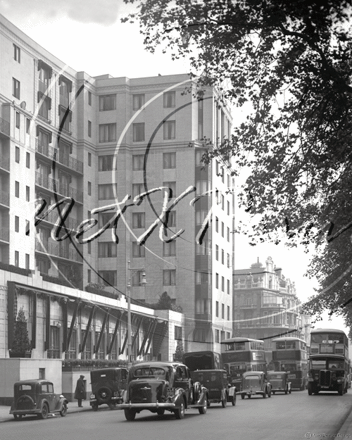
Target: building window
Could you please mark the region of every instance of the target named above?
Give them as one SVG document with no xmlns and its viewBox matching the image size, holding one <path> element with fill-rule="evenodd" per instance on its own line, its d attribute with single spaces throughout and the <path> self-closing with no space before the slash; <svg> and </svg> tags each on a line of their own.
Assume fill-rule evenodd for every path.
<svg viewBox="0 0 352 440">
<path fill-rule="evenodd" d="M 198 139 L 203 139 L 203 103 L 203 99 L 199 99 L 198 102 Z"/>
<path fill-rule="evenodd" d="M 143 285 L 142 282 L 145 275 L 145 274 L 144 270 L 139 270 L 135 272 L 134 273 L 132 277 L 132 285 L 135 286 L 141 286 Z"/>
<path fill-rule="evenodd" d="M 107 286 L 116 286 L 117 284 L 117 271 L 113 270 L 101 270 L 103 271 L 98 271 L 99 278 L 99 283 L 102 283 Z"/>
<path fill-rule="evenodd" d="M 30 235 L 30 224 L 29 220 L 26 220 L 25 223 L 25 235 L 28 236 Z"/>
<path fill-rule="evenodd" d="M 224 195 L 221 194 L 221 207 L 223 211 L 225 208 L 225 202 Z"/>
<path fill-rule="evenodd" d="M 144 184 L 140 183 L 137 183 L 132 185 L 132 194 L 133 198 L 134 198 L 146 191 L 145 190 Z"/>
<path fill-rule="evenodd" d="M 19 267 L 19 252 L 17 251 L 15 251 L 15 266 L 18 267 Z"/>
<path fill-rule="evenodd" d="M 143 94 L 134 94 L 133 97 L 133 110 L 138 110 L 144 105 L 145 101 L 145 95 Z"/>
<path fill-rule="evenodd" d="M 88 269 L 87 273 L 87 277 L 88 283 L 91 283 L 91 269 Z"/>
<path fill-rule="evenodd" d="M 220 342 L 220 333 L 218 329 L 216 329 L 215 332 L 215 342 L 218 343 Z"/>
<path fill-rule="evenodd" d="M 29 202 L 30 200 L 30 187 L 28 186 L 26 186 L 26 201 Z"/>
<path fill-rule="evenodd" d="M 100 184 L 102 185 L 98 185 L 98 199 L 101 200 L 107 200 L 114 199 L 117 194 L 117 184 Z"/>
<path fill-rule="evenodd" d="M 29 254 L 25 254 L 25 268 L 29 270 L 30 268 L 30 256 Z"/>
<path fill-rule="evenodd" d="M 92 157 L 90 152 L 88 152 L 88 165 L 90 168 L 91 164 L 91 159 Z"/>
<path fill-rule="evenodd" d="M 176 168 L 176 153 L 174 152 L 172 153 L 164 153 L 163 156 L 163 168 L 166 169 Z"/>
<path fill-rule="evenodd" d="M 230 215 L 230 203 L 231 202 L 227 201 L 227 215 Z"/>
<path fill-rule="evenodd" d="M 138 170 L 143 170 L 144 164 L 144 155 L 133 155 L 132 160 L 132 166 L 133 170 L 137 171 Z"/>
<path fill-rule="evenodd" d="M 222 221 L 221 226 L 221 234 L 223 238 L 224 236 L 224 227 L 225 229 L 224 224 Z"/>
<path fill-rule="evenodd" d="M 222 319 L 225 319 L 225 305 L 223 304 L 221 305 L 222 313 Z"/>
<path fill-rule="evenodd" d="M 227 241 L 230 242 L 230 229 L 231 228 L 227 227 Z"/>
<path fill-rule="evenodd" d="M 230 268 L 230 255 L 231 254 L 227 253 L 227 268 Z"/>
<path fill-rule="evenodd" d="M 176 181 L 169 181 L 167 182 L 163 182 L 163 186 L 167 188 L 169 188 L 169 199 L 175 198 L 176 194 Z"/>
<path fill-rule="evenodd" d="M 12 94 L 15 98 L 20 99 L 20 83 L 17 79 L 13 78 L 12 77 L 13 82 L 12 80 L 13 87 Z"/>
<path fill-rule="evenodd" d="M 202 209 L 198 211 L 196 211 L 196 224 L 198 225 L 202 225 L 205 220 L 208 213 L 208 210 Z"/>
<path fill-rule="evenodd" d="M 61 105 L 60 104 L 58 108 L 59 118 L 59 128 L 68 132 L 70 131 L 70 123 L 72 119 L 72 111 L 68 109 L 68 108 Z"/>
<path fill-rule="evenodd" d="M 227 280 L 227 294 L 230 294 L 230 280 Z"/>
<path fill-rule="evenodd" d="M 164 241 L 163 246 L 163 256 L 175 256 L 176 254 L 176 241 L 171 241 L 173 242 L 165 243 Z"/>
<path fill-rule="evenodd" d="M 50 335 L 49 348 L 47 353 L 47 357 L 53 359 L 60 359 L 61 356 L 60 351 L 60 328 L 56 326 L 50 326 Z"/>
<path fill-rule="evenodd" d="M 15 127 L 18 129 L 20 129 L 20 113 L 18 112 L 16 112 L 15 117 Z"/>
<path fill-rule="evenodd" d="M 225 291 L 225 280 L 223 276 L 221 278 L 221 289 L 224 293 Z"/>
<path fill-rule="evenodd" d="M 15 181 L 15 197 L 19 198 L 20 189 L 19 182 L 17 181 Z"/>
<path fill-rule="evenodd" d="M 91 252 L 91 242 L 88 242 L 88 253 L 90 256 Z"/>
<path fill-rule="evenodd" d="M 166 108 L 171 108 L 175 107 L 176 103 L 175 102 L 175 91 L 168 91 L 170 92 L 165 92 L 163 95 L 163 107 Z"/>
<path fill-rule="evenodd" d="M 227 306 L 227 320 L 230 321 L 230 306 Z"/>
<path fill-rule="evenodd" d="M 105 95 L 99 96 L 99 111 L 106 111 L 115 110 L 116 108 L 116 96 L 115 94 L 111 94 L 109 95 Z"/>
<path fill-rule="evenodd" d="M 15 232 L 19 232 L 19 217 L 17 216 L 15 216 Z"/>
<path fill-rule="evenodd" d="M 88 91 L 88 105 L 91 106 L 92 102 L 92 95 L 90 91 Z"/>
<path fill-rule="evenodd" d="M 219 275 L 220 274 L 216 273 L 216 286 L 214 287 L 219 288 Z"/>
<path fill-rule="evenodd" d="M 225 259 L 224 255 L 225 255 L 223 248 L 222 250 L 222 255 L 221 262 L 224 266 L 225 262 L 224 259 Z"/>
<path fill-rule="evenodd" d="M 175 340 L 182 340 L 182 327 L 180 326 L 176 326 L 175 324 L 174 329 Z"/>
<path fill-rule="evenodd" d="M 38 111 L 39 116 L 40 116 L 48 120 L 49 118 L 49 110 L 51 110 L 51 99 L 43 94 L 44 93 L 39 92 L 38 95 L 38 99 L 39 113 Z"/>
<path fill-rule="evenodd" d="M 31 122 L 30 119 L 26 118 L 26 134 L 30 134 L 30 126 Z"/>
<path fill-rule="evenodd" d="M 104 359 L 105 357 L 104 347 L 105 345 L 105 334 L 98 331 L 95 331 L 95 347 L 96 358 L 99 359 Z M 99 339 L 100 341 L 99 347 L 98 345 Z"/>
<path fill-rule="evenodd" d="M 99 258 L 112 258 L 117 256 L 117 244 L 113 242 L 99 242 L 98 245 L 98 254 Z"/>
<path fill-rule="evenodd" d="M 117 141 L 116 140 L 116 123 L 111 123 L 107 124 L 100 124 L 99 127 L 99 141 L 100 143 Z"/>
<path fill-rule="evenodd" d="M 29 170 L 30 166 L 30 153 L 28 152 L 26 152 L 26 166 Z"/>
<path fill-rule="evenodd" d="M 217 216 L 215 219 L 215 229 L 217 233 L 219 229 L 219 220 Z"/>
<path fill-rule="evenodd" d="M 88 194 L 90 197 L 91 193 L 91 182 L 88 181 Z"/>
<path fill-rule="evenodd" d="M 115 163 L 115 168 L 114 165 L 114 155 L 106 155 L 102 156 L 99 156 L 98 159 L 98 170 L 101 171 L 110 171 L 114 169 L 115 171 L 117 168 L 117 163 Z"/>
<path fill-rule="evenodd" d="M 20 148 L 17 146 L 15 146 L 15 162 L 18 163 L 20 162 Z"/>
<path fill-rule="evenodd" d="M 132 224 L 134 229 L 144 228 L 145 226 L 145 213 L 143 212 L 132 213 Z"/>
<path fill-rule="evenodd" d="M 169 269 L 167 270 L 163 270 L 163 285 L 166 286 L 175 286 L 176 284 L 176 270 L 174 269 L 169 270 Z"/>
<path fill-rule="evenodd" d="M 176 211 L 170 211 L 168 212 L 167 225 L 169 227 L 176 227 Z"/>
<path fill-rule="evenodd" d="M 14 50 L 14 60 L 18 62 L 19 64 L 21 61 L 21 53 L 20 49 L 17 45 L 13 44 Z"/>
<path fill-rule="evenodd" d="M 140 258 L 145 257 L 145 247 L 140 245 L 136 242 L 133 242 L 132 245 L 133 257 L 136 258 Z"/>
<path fill-rule="evenodd" d="M 208 272 L 196 272 L 196 283 L 197 285 L 202 284 L 208 284 L 210 283 L 209 279 L 210 275 Z"/>
<path fill-rule="evenodd" d="M 220 302 L 216 301 L 216 317 L 219 317 L 219 303 Z"/>
<path fill-rule="evenodd" d="M 145 124 L 143 123 L 134 123 L 133 126 L 133 142 L 141 142 L 145 140 Z"/>
<path fill-rule="evenodd" d="M 100 213 L 99 216 L 99 228 L 103 228 L 103 227 L 107 229 L 109 228 L 113 228 L 114 226 L 115 221 L 112 221 L 113 218 L 116 214 L 116 212 L 107 212 L 105 213 Z"/>
<path fill-rule="evenodd" d="M 176 121 L 165 121 L 163 124 L 163 136 L 164 140 L 170 140 L 175 139 L 175 137 Z"/>
<path fill-rule="evenodd" d="M 219 247 L 220 246 L 216 245 L 216 251 L 215 255 L 217 262 L 219 259 Z"/>
<path fill-rule="evenodd" d="M 88 120 L 88 137 L 91 137 L 92 131 L 92 124 L 90 120 Z"/>
</svg>

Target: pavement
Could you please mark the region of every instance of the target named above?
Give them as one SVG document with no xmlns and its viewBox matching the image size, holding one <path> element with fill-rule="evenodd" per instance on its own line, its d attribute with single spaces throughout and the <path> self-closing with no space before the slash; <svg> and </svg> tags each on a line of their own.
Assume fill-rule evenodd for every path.
<svg viewBox="0 0 352 440">
<path fill-rule="evenodd" d="M 93 411 L 89 403 L 89 400 L 86 400 L 82 402 L 82 407 L 78 407 L 77 401 L 71 402 L 68 403 L 68 410 L 67 415 L 74 413 L 86 411 Z M 8 406 L 0 405 L 0 423 L 9 421 L 14 420 L 14 419 L 13 415 L 9 413 L 10 409 L 10 406 Z M 99 409 L 108 409 L 110 408 L 106 405 L 102 405 Z M 59 413 L 54 415 L 56 417 L 60 417 Z M 50 414 L 48 417 L 52 417 Z"/>
</svg>

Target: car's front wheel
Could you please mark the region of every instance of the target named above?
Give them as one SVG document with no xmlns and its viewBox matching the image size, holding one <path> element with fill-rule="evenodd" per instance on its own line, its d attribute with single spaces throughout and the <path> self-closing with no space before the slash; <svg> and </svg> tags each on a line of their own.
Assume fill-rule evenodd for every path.
<svg viewBox="0 0 352 440">
<path fill-rule="evenodd" d="M 136 412 L 136 411 L 129 409 L 124 409 L 124 411 L 125 417 L 127 421 L 133 421 L 135 420 Z"/>
<path fill-rule="evenodd" d="M 62 408 L 60 412 L 60 416 L 63 417 L 65 417 L 67 413 L 67 404 L 65 403 L 63 403 Z"/>
<path fill-rule="evenodd" d="M 42 408 L 41 413 L 38 414 L 38 418 L 42 419 L 46 419 L 48 417 L 49 409 L 47 404 L 45 404 L 47 403 L 43 404 Z"/>
<path fill-rule="evenodd" d="M 175 409 L 175 415 L 176 419 L 183 419 L 185 415 L 185 407 L 184 400 L 182 400 L 178 408 Z"/>
</svg>

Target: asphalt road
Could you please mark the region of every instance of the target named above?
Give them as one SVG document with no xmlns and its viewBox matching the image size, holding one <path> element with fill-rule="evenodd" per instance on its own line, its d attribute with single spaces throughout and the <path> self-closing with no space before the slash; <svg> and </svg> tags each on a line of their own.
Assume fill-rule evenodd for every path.
<svg viewBox="0 0 352 440">
<path fill-rule="evenodd" d="M 352 408 L 352 390 L 342 397 L 334 393 L 326 393 L 308 397 L 307 391 L 294 392 L 290 395 L 278 394 L 270 398 L 254 397 L 242 400 L 238 397 L 236 406 L 229 405 L 224 409 L 219 405 L 212 405 L 205 415 L 200 415 L 196 409 L 187 410 L 184 420 L 176 420 L 173 414 L 167 413 L 163 416 L 156 416 L 147 411 L 137 414 L 135 421 L 126 422 L 123 411 L 102 409 L 96 412 L 91 411 L 69 414 L 63 418 L 59 416 L 45 420 L 39 420 L 34 417 L 27 417 L 20 421 L 11 420 L 0 425 L 0 440 L 60 440 L 64 439 L 71 440 L 99 440 L 122 439 L 131 440 L 190 439 L 213 440 L 223 439 L 270 440 L 292 440 L 308 438 L 317 439 L 352 438 L 352 433 L 338 436 L 343 423 Z"/>
</svg>

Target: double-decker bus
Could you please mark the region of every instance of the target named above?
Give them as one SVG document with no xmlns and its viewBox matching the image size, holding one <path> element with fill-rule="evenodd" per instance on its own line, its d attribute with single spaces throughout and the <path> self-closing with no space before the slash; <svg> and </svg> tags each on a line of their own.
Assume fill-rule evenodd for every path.
<svg viewBox="0 0 352 440">
<path fill-rule="evenodd" d="M 307 372 L 308 360 L 307 345 L 305 341 L 297 337 L 280 337 L 272 339 L 274 346 L 272 353 L 272 360 L 271 364 L 275 371 L 286 371 L 288 374 L 288 379 L 290 380 L 292 388 L 297 388 L 301 390 L 305 390 L 307 383 Z"/>
<path fill-rule="evenodd" d="M 349 363 L 348 346 L 348 339 L 346 335 L 342 330 L 332 329 L 316 329 L 311 331 L 311 338 L 309 362 L 308 383 L 308 395 L 319 394 L 319 391 L 336 391 L 341 395 L 347 392 L 348 386 Z"/>
<path fill-rule="evenodd" d="M 222 369 L 223 367 L 221 357 L 219 353 L 211 351 L 198 351 L 196 352 L 188 352 L 183 354 L 183 363 L 188 367 L 190 371 L 202 370 L 211 369 Z"/>
<path fill-rule="evenodd" d="M 264 341 L 242 337 L 236 337 L 228 339 L 222 341 L 223 349 L 221 355 L 223 364 L 229 375 L 231 385 L 236 386 L 236 390 L 241 391 L 242 387 L 242 374 L 247 371 L 262 371 L 266 372 L 266 362 L 264 346 Z"/>
</svg>

